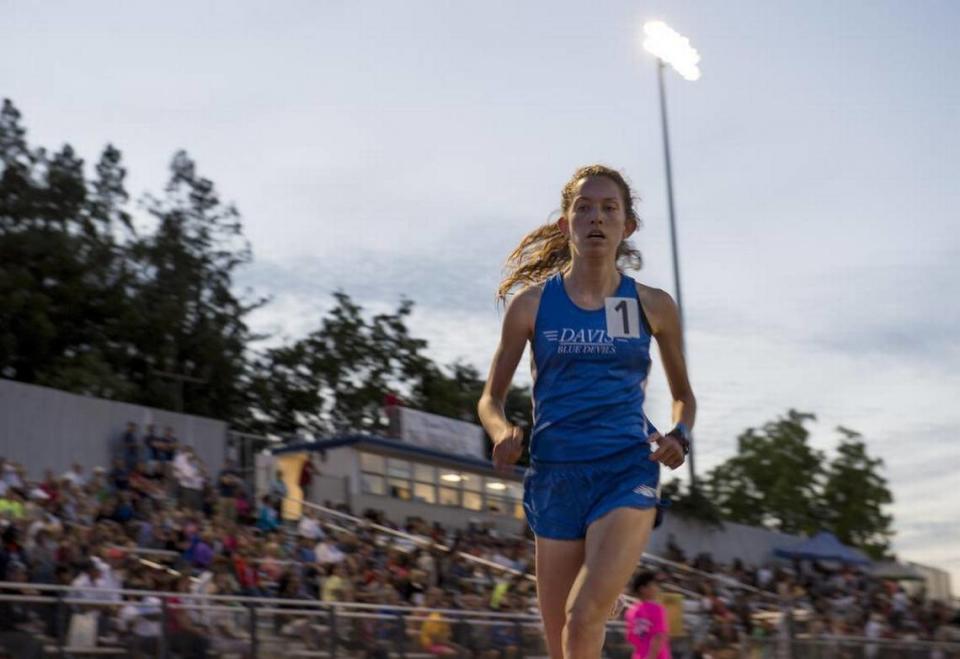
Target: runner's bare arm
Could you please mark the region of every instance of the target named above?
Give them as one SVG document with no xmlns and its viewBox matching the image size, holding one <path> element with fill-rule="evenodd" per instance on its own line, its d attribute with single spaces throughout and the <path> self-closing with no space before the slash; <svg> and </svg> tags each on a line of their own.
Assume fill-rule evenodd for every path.
<svg viewBox="0 0 960 659">
<path fill-rule="evenodd" d="M 674 424 L 682 422 L 687 428 L 692 430 L 696 415 L 696 400 L 689 380 L 683 351 L 681 325 L 678 308 L 671 296 L 663 290 L 639 285 L 638 292 L 657 342 L 672 398 L 672 420 Z"/>
<path fill-rule="evenodd" d="M 507 306 L 503 321 L 500 340 L 495 352 L 483 393 L 478 404 L 478 414 L 485 429 L 495 444 L 505 438 L 513 428 L 506 418 L 504 408 L 507 393 L 527 342 L 531 339 L 541 291 L 540 287 L 529 287 L 517 294 Z"/>
</svg>

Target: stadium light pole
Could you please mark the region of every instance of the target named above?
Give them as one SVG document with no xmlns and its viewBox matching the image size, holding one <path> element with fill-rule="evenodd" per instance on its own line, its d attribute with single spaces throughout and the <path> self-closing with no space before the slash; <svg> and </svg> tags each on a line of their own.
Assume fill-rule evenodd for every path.
<svg viewBox="0 0 960 659">
<path fill-rule="evenodd" d="M 673 30 L 663 21 L 652 21 L 643 24 L 644 37 L 643 48 L 657 58 L 657 71 L 663 146 L 664 150 L 668 208 L 671 240 L 675 294 L 681 322 L 681 348 L 685 356 L 685 329 L 680 278 L 671 162 L 664 80 L 664 68 L 668 63 L 684 80 L 695 81 L 701 76 L 698 64 L 700 60 L 699 54 L 690 44 L 689 40 Z M 691 493 L 697 490 L 694 458 L 695 445 L 692 441 L 688 458 Z"/>
</svg>

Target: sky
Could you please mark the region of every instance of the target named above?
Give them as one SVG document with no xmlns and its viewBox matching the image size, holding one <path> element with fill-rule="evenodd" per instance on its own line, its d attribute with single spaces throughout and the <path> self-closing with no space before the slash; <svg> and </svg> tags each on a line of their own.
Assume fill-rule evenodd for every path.
<svg viewBox="0 0 960 659">
<path fill-rule="evenodd" d="M 948 569 L 960 591 L 960 502 L 956 472 L 960 462 L 960 232 L 956 227 L 960 205 L 960 101 L 958 3 L 943 1 L 652 1 L 322 2 L 31 2 L 0 0 L 0 92 L 21 110 L 31 143 L 54 148 L 69 141 L 90 163 L 109 142 L 123 151 L 132 195 L 161 191 L 172 154 L 183 147 L 241 213 L 255 257 L 240 283 L 273 299 L 251 321 L 278 341 L 301 336 L 316 326 L 339 288 L 371 311 L 392 310 L 404 295 L 417 302 L 411 325 L 440 363 L 461 359 L 486 372 L 501 318 L 494 297 L 504 258 L 526 232 L 549 220 L 559 206 L 559 190 L 578 166 L 599 161 L 622 170 L 635 187 L 644 224 L 634 241 L 645 256 L 639 280 L 674 293 L 655 64 L 640 48 L 642 22 L 662 19 L 689 38 L 702 56 L 702 79 L 692 84 L 669 72 L 666 82 L 689 368 L 698 401 L 697 467 L 700 474 L 734 454 L 737 435 L 793 408 L 817 414 L 810 442 L 830 455 L 840 424 L 862 432 L 872 454 L 881 457 L 894 495 L 895 549 L 900 557 Z M 669 400 L 662 370 L 654 369 L 647 411 L 657 425 L 669 425 Z M 515 381 L 529 382 L 525 361 Z"/>
</svg>

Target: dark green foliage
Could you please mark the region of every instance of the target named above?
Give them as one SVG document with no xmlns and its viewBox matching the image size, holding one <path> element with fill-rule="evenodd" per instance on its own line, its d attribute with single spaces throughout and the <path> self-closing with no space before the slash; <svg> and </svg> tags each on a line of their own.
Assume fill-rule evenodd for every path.
<svg viewBox="0 0 960 659">
<path fill-rule="evenodd" d="M 391 391 L 412 407 L 474 422 L 483 381 L 474 368 L 460 363 L 443 368 L 425 356 L 426 341 L 412 336 L 406 326 L 414 304 L 404 299 L 395 312 L 367 317 L 345 292 L 335 293 L 335 305 L 310 335 L 281 346 L 258 351 L 245 319 L 263 301 L 243 299 L 234 292 L 234 275 L 252 259 L 236 208 L 220 200 L 213 183 L 199 174 L 193 160 L 182 150 L 172 158 L 169 179 L 161 196 L 145 195 L 141 205 L 150 221 L 148 227 L 134 231 L 121 152 L 108 144 L 87 179 L 83 161 L 68 144 L 54 154 L 29 146 L 19 111 L 6 99 L 0 117 L 0 376 L 81 393 L 225 419 L 239 430 L 286 435 L 384 431 L 383 399 Z M 514 387 L 507 403 L 509 417 L 529 427 L 530 401 L 527 391 Z"/>
<path fill-rule="evenodd" d="M 813 415 L 790 410 L 786 416 L 765 424 L 761 429 L 749 428 L 739 436 L 737 454 L 710 472 L 705 485 L 712 499 L 728 519 L 749 524 L 766 526 L 788 533 L 811 533 L 817 530 L 822 519 L 818 494 L 823 478 L 823 455 L 808 445 L 806 423 L 815 419 Z"/>
<path fill-rule="evenodd" d="M 815 420 L 815 415 L 790 410 L 785 416 L 765 424 L 761 429 L 749 428 L 739 437 L 737 454 L 719 465 L 708 474 L 705 480 L 705 493 L 726 520 L 793 533 L 812 534 L 823 529 L 832 531 L 843 541 L 879 557 L 888 546 L 892 518 L 883 513 L 882 507 L 892 502 L 892 496 L 879 472 L 883 460 L 870 458 L 858 433 L 842 428 L 836 459 L 828 463 L 823 453 L 812 448 L 808 443 L 809 433 L 805 425 Z"/>
<path fill-rule="evenodd" d="M 843 427 L 837 427 L 841 437 L 836 456 L 831 462 L 827 471 L 827 478 L 823 491 L 823 498 L 831 528 L 841 541 L 861 548 L 874 558 L 880 559 L 887 555 L 892 534 L 892 517 L 883 512 L 883 507 L 892 503 L 893 497 L 881 472 L 883 460 L 869 456 L 859 433 Z"/>
<path fill-rule="evenodd" d="M 390 393 L 400 398 L 404 405 L 432 413 L 477 423 L 476 406 L 485 382 L 475 368 L 460 362 L 443 368 L 425 356 L 426 341 L 412 337 L 406 324 L 414 305 L 408 300 L 402 300 L 395 311 L 370 317 L 344 292 L 336 292 L 334 306 L 323 318 L 318 329 L 294 343 L 265 351 L 253 360 L 249 402 L 254 411 L 245 429 L 251 432 L 271 431 L 289 435 L 305 432 L 322 435 L 347 432 L 385 432 L 387 421 L 382 410 L 385 396 Z M 508 418 L 529 429 L 531 409 L 529 390 L 512 387 L 506 406 Z"/>
<path fill-rule="evenodd" d="M 723 517 L 720 511 L 714 503 L 704 492 L 702 488 L 693 489 L 685 488 L 679 479 L 675 478 L 663 486 L 660 497 L 671 502 L 667 514 L 676 514 L 699 520 L 713 526 L 722 526 Z"/>
</svg>

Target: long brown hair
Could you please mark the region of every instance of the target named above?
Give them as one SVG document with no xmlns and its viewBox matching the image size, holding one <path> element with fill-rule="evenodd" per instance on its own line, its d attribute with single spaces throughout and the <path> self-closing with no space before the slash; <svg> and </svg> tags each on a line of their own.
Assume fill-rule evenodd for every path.
<svg viewBox="0 0 960 659">
<path fill-rule="evenodd" d="M 561 231 L 554 222 L 541 226 L 527 234 L 507 258 L 504 268 L 504 275 L 497 291 L 497 299 L 503 302 L 514 288 L 521 285 L 535 285 L 543 282 L 555 273 L 565 270 L 571 261 L 571 256 L 568 238 Z M 578 182 L 587 177 L 604 177 L 614 182 L 622 194 L 627 220 L 633 220 L 639 228 L 641 222 L 634 208 L 634 197 L 628 183 L 619 171 L 599 164 L 580 167 L 563 188 L 561 195 L 561 212 L 565 216 L 572 203 Z M 625 239 L 617 248 L 617 267 L 622 270 L 625 266 L 638 270 L 642 264 L 641 253 Z"/>
</svg>

